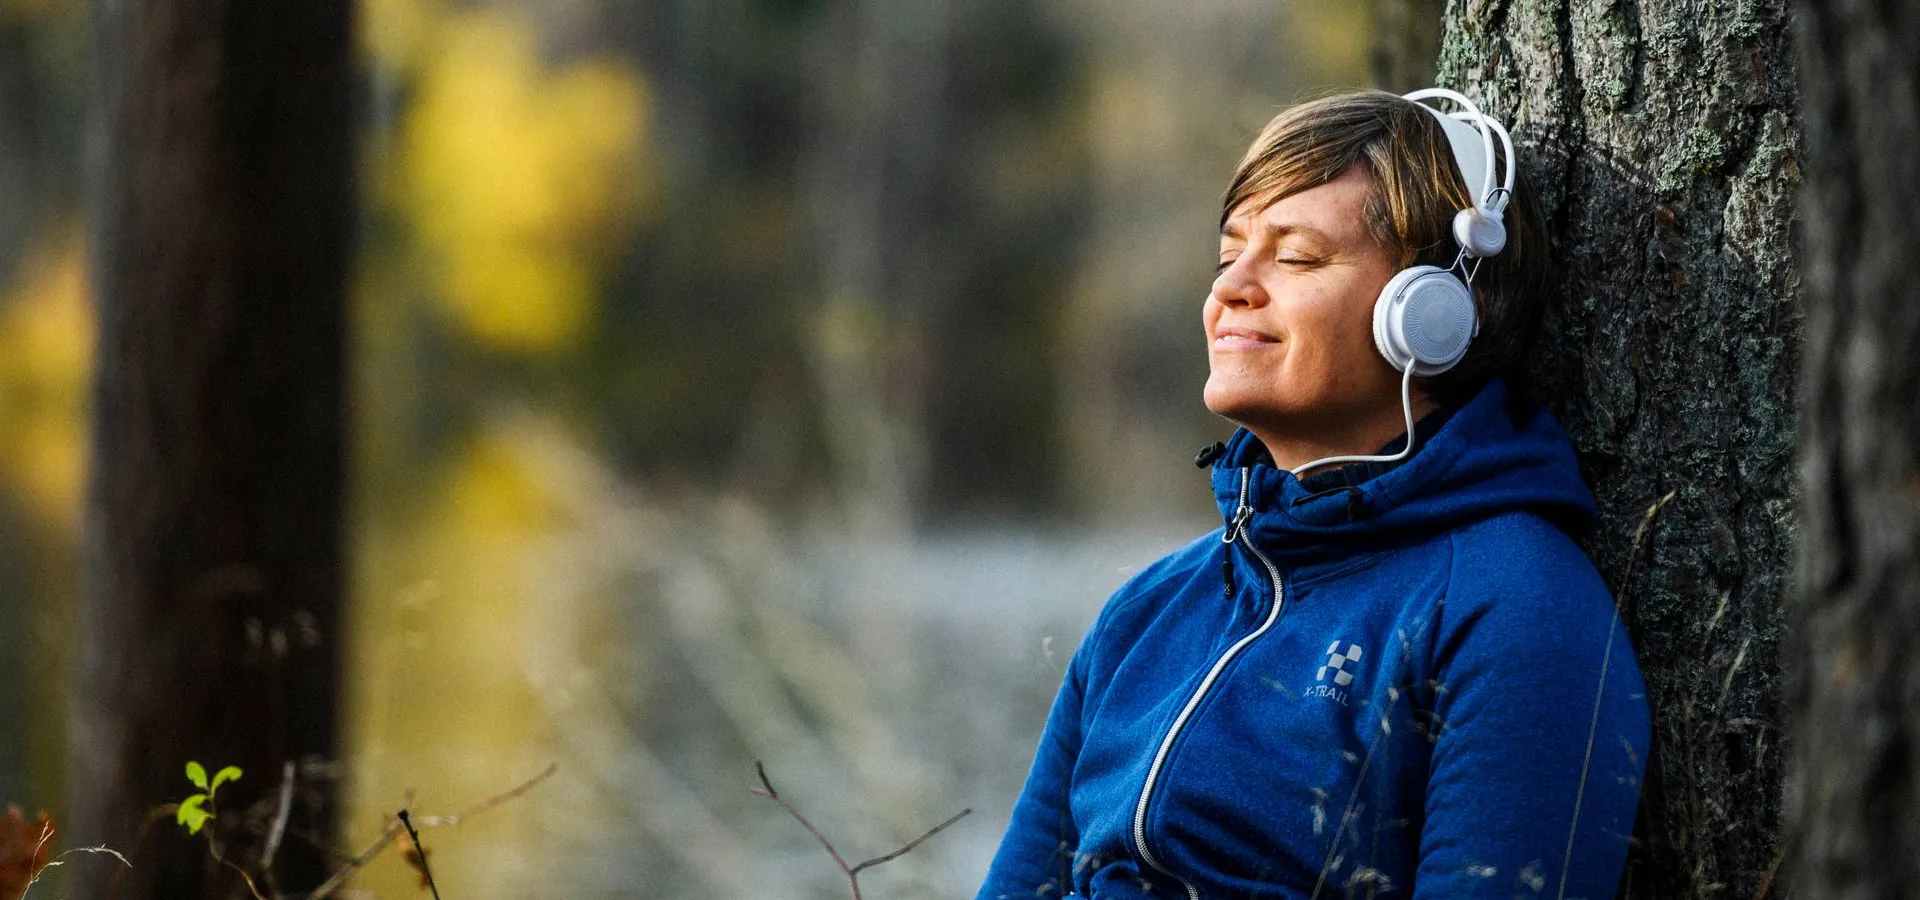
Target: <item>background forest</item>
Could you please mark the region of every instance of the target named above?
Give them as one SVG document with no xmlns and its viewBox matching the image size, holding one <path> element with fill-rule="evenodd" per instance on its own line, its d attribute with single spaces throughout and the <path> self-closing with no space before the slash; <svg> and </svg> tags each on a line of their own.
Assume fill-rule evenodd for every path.
<svg viewBox="0 0 1920 900">
<path fill-rule="evenodd" d="M 1370 83 L 1371 7 L 1331 0 L 1128 3 L 919 0 L 365 0 L 356 10 L 359 230 L 350 297 L 349 578 L 341 716 L 342 841 L 363 846 L 411 788 L 421 809 L 450 812 L 558 763 L 559 774 L 510 806 L 437 835 L 432 862 L 445 897 L 826 897 L 843 895 L 842 879 L 794 822 L 748 791 L 759 758 L 785 792 L 857 858 L 887 850 L 965 806 L 977 814 L 864 880 L 875 897 L 948 897 L 970 892 L 998 838 L 1064 659 L 1107 592 L 1135 568 L 1214 523 L 1210 495 L 1186 460 L 1227 429 L 1197 402 L 1205 367 L 1196 314 L 1211 271 L 1218 194 L 1258 125 L 1294 98 Z M 66 796 L 92 338 L 84 177 L 90 48 L 88 8 L 77 0 L 0 0 L 0 672 L 0 799 L 59 811 Z M 385 897 L 413 895 L 415 875 L 391 853 L 357 882 Z"/>
</svg>

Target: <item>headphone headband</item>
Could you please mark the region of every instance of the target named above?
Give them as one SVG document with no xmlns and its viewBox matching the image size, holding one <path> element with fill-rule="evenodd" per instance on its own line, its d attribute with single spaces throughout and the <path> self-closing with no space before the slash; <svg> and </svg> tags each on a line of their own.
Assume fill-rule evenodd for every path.
<svg viewBox="0 0 1920 900">
<path fill-rule="evenodd" d="M 1506 128 L 1465 96 L 1455 91 L 1437 87 L 1414 91 L 1401 96 L 1429 111 L 1441 124 L 1449 139 L 1462 179 L 1470 186 L 1474 184 L 1474 173 L 1478 170 L 1480 188 L 1474 204 L 1484 215 L 1497 219 L 1501 216 L 1515 184 L 1516 164 L 1513 142 Z M 1495 144 L 1496 136 L 1504 156 L 1504 179 L 1496 183 Z M 1447 114 L 1423 101 L 1431 99 L 1449 100 L 1462 108 Z"/>
</svg>

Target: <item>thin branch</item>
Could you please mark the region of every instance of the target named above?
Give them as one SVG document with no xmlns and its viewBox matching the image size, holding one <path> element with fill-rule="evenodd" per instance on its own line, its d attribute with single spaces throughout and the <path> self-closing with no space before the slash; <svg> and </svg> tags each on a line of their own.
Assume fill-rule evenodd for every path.
<svg viewBox="0 0 1920 900">
<path fill-rule="evenodd" d="M 33 864 L 40 856 L 55 831 L 50 821 L 43 824 L 39 838 L 33 850 L 27 855 L 26 859 L 29 878 L 27 884 L 20 892 L 19 900 L 23 900 L 27 892 L 39 878 L 41 874 L 51 863 L 35 868 Z"/>
<path fill-rule="evenodd" d="M 1766 900 L 1786 852 L 1782 849 L 1775 857 L 1764 873 L 1754 900 Z"/>
<path fill-rule="evenodd" d="M 403 830 L 402 822 L 396 817 L 389 820 L 383 832 L 359 854 L 353 857 L 308 896 L 306 900 L 324 900 L 340 888 L 351 875 L 385 850 Z M 484 812 L 521 795 L 556 772 L 559 764 L 553 763 L 540 773 L 511 789 L 476 803 L 451 815 L 412 817 L 412 823 L 423 827 L 456 825 L 466 818 Z M 406 807 L 412 803 L 412 790 L 406 791 Z"/>
<path fill-rule="evenodd" d="M 417 831 L 410 820 L 409 812 L 403 807 L 397 815 L 401 823 L 407 831 L 415 853 L 418 858 L 421 870 L 424 874 L 434 900 L 441 900 L 427 858 L 427 850 L 421 842 Z"/>
<path fill-rule="evenodd" d="M 1643 540 L 1658 514 L 1678 494 L 1678 489 L 1674 489 L 1662 496 L 1649 507 L 1635 530 L 1620 582 L 1620 596 L 1616 603 L 1616 608 L 1624 616 L 1631 616 L 1633 609 L 1626 596 L 1631 589 L 1631 583 L 1639 556 Z"/>
<path fill-rule="evenodd" d="M 849 866 L 827 838 L 791 804 L 779 795 L 769 779 L 761 762 L 757 761 L 754 767 L 764 789 L 750 789 L 753 794 L 766 797 L 776 802 L 815 837 L 848 879 L 852 900 L 863 900 L 857 877 L 861 871 L 893 860 L 909 852 L 925 841 L 971 813 L 971 808 L 965 809 L 894 851 L 862 862 L 854 866 Z"/>
<path fill-rule="evenodd" d="M 791 804 L 781 797 L 772 785 L 761 762 L 756 761 L 756 771 L 765 791 L 754 791 L 754 793 L 767 797 L 777 803 L 806 828 L 825 849 L 839 868 L 844 872 L 851 874 L 852 870 L 827 838 Z"/>
<path fill-rule="evenodd" d="M 450 815 L 438 816 L 414 816 L 412 822 L 423 827 L 440 827 L 456 825 L 463 819 L 484 812 L 525 793 L 541 782 L 555 774 L 559 768 L 556 762 L 550 764 L 545 770 L 510 790 L 478 802 Z M 407 805 L 412 805 L 410 799 Z"/>
<path fill-rule="evenodd" d="M 209 836 L 209 846 L 210 852 L 215 860 L 240 875 L 252 894 L 255 900 L 268 900 L 265 896 L 261 894 L 253 879 L 246 870 L 223 857 L 218 851 L 213 849 L 211 838 Z"/>
<path fill-rule="evenodd" d="M 277 800 L 276 811 L 266 839 L 260 864 L 264 878 L 273 894 L 277 897 L 281 894 L 273 869 L 274 860 L 285 834 L 289 819 L 296 775 L 295 763 L 287 759 L 283 764 L 283 776 Z"/>
<path fill-rule="evenodd" d="M 321 900 L 329 896 L 343 884 L 351 874 L 369 862 L 387 847 L 401 831 L 400 823 L 395 818 L 370 845 L 359 854 L 350 859 L 339 869 L 308 896 L 308 900 Z"/>
<path fill-rule="evenodd" d="M 867 860 L 853 867 L 852 871 L 856 873 L 867 868 L 888 862 L 909 852 L 923 842 L 954 824 L 972 812 L 971 808 L 963 808 L 961 811 L 900 848 L 882 856 Z"/>
<path fill-rule="evenodd" d="M 39 879 L 44 876 L 47 869 L 63 865 L 66 856 L 76 853 L 101 854 L 111 856 L 119 860 L 126 868 L 131 868 L 131 862 L 119 852 L 111 849 L 103 845 L 70 848 L 55 856 L 37 871 L 33 875 L 20 895 L 19 900 L 24 900 L 26 894 Z M 51 833 L 50 829 L 42 835 L 42 846 Z M 36 848 L 35 855 L 40 852 Z"/>
</svg>

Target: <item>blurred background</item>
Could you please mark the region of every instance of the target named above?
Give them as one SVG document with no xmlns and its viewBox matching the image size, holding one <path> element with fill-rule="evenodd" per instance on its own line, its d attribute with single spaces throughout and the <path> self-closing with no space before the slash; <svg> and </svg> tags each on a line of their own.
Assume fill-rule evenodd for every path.
<svg viewBox="0 0 1920 900">
<path fill-rule="evenodd" d="M 361 847 L 410 789 L 420 812 L 451 812 L 559 763 L 559 774 L 511 803 L 436 836 L 433 871 L 446 897 L 844 897 L 844 879 L 802 829 L 751 789 L 754 762 L 853 859 L 887 851 L 966 806 L 976 814 L 861 881 L 872 897 L 970 897 L 1002 831 L 1065 661 L 1109 591 L 1140 567 L 1218 523 L 1194 450 L 1230 432 L 1198 402 L 1206 369 L 1197 313 L 1212 271 L 1218 198 L 1239 155 L 1265 119 L 1292 100 L 1377 79 L 1375 5 L 1329 0 L 1184 0 L 1178 3 L 986 0 L 362 0 L 359 14 L 361 223 L 351 338 L 351 587 L 345 693 L 346 841 Z M 59 812 L 63 798 L 92 336 L 83 211 L 90 43 L 87 6 L 77 0 L 0 0 L 0 671 L 0 799 Z M 355 881 L 383 897 L 421 890 L 395 853 Z"/>
</svg>

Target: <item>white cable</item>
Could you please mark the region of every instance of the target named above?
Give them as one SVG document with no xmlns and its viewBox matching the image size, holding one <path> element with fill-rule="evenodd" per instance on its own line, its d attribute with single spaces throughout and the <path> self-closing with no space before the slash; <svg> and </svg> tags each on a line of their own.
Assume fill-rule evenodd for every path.
<svg viewBox="0 0 1920 900">
<path fill-rule="evenodd" d="M 1398 453 L 1390 455 L 1355 455 L 1330 457 L 1313 461 L 1292 469 L 1292 473 L 1298 478 L 1307 470 L 1331 464 L 1362 462 L 1395 462 L 1406 458 L 1412 451 L 1414 443 L 1414 428 L 1410 400 L 1410 385 L 1414 366 L 1409 364 L 1404 373 L 1401 390 L 1406 429 L 1406 445 Z"/>
</svg>

